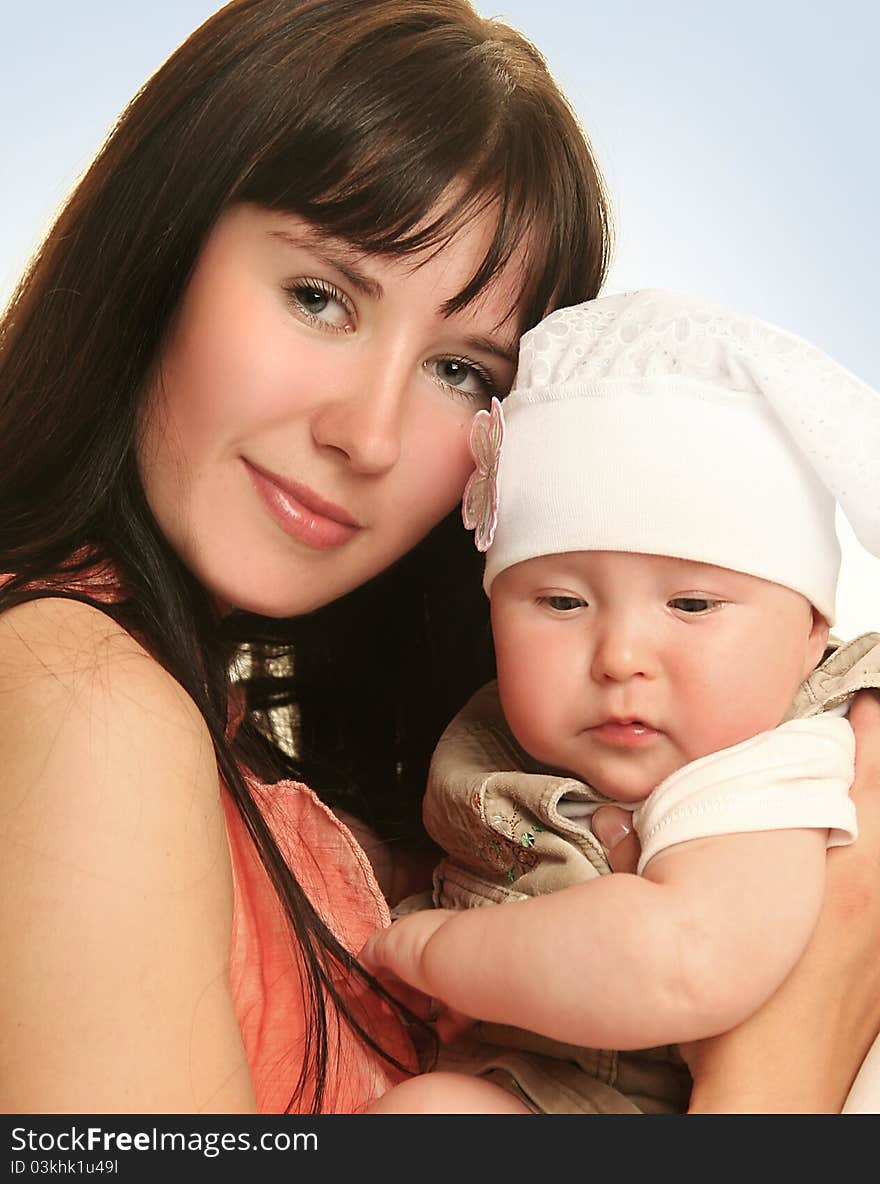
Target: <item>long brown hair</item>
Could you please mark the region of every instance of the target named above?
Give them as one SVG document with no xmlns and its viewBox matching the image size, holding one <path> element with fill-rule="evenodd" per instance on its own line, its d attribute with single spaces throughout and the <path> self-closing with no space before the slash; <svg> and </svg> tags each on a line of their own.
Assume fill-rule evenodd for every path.
<svg viewBox="0 0 880 1184">
<path fill-rule="evenodd" d="M 315 785 L 329 803 L 353 809 L 393 838 L 402 835 L 417 806 L 431 749 L 450 715 L 494 668 L 476 554 L 453 514 L 399 564 L 348 596 L 298 621 L 276 621 L 238 613 L 219 623 L 206 594 L 170 548 L 148 509 L 135 462 L 140 408 L 168 326 L 207 235 L 228 204 L 244 200 L 296 214 L 368 251 L 397 255 L 443 245 L 468 218 L 491 204 L 497 228 L 486 257 L 451 307 L 464 307 L 482 291 L 524 240 L 530 251 L 516 310 L 521 329 L 535 323 L 549 307 L 588 299 L 599 291 L 608 261 L 610 230 L 605 192 L 585 137 L 534 47 L 502 23 L 482 19 L 462 0 L 233 0 L 193 34 L 133 99 L 27 269 L 0 323 L 0 570 L 17 575 L 0 593 L 0 608 L 55 592 L 89 600 L 140 637 L 196 702 L 211 732 L 220 771 L 284 904 L 304 958 L 309 1038 L 299 1082 L 291 1082 L 292 1105 L 320 1111 L 329 1069 L 329 1008 L 380 1053 L 380 1037 L 363 1028 L 336 982 L 339 966 L 379 990 L 316 913 L 285 862 L 240 772 L 245 764 L 267 780 L 294 775 Z M 231 746 L 225 734 L 232 657 L 245 643 L 254 669 L 246 684 L 250 715 Z M 125 594 L 113 605 L 75 589 L 76 573 L 101 560 L 109 561 Z M 274 743 L 275 707 L 296 713 L 296 757 Z"/>
</svg>

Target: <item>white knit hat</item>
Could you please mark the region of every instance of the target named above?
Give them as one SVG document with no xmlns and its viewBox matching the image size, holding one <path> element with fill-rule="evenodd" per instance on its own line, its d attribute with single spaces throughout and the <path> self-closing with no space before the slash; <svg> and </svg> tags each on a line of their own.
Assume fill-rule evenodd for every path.
<svg viewBox="0 0 880 1184">
<path fill-rule="evenodd" d="M 880 395 L 815 348 L 774 326 L 684 295 L 650 290 L 609 296 L 555 312 L 522 337 L 517 378 L 509 398 L 476 416 L 470 438 L 477 467 L 465 491 L 462 517 L 487 555 L 484 583 L 487 594 L 500 571 L 529 558 L 568 551 L 609 550 L 666 555 L 726 567 L 781 584 L 800 592 L 833 624 L 840 549 L 833 520 L 838 500 L 862 544 L 876 556 L 880 549 Z"/>
</svg>

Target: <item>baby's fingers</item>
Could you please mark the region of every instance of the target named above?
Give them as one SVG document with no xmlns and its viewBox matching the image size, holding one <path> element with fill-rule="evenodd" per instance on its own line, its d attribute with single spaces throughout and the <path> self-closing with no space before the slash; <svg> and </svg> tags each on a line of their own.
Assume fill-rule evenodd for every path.
<svg viewBox="0 0 880 1184">
<path fill-rule="evenodd" d="M 635 873 L 640 853 L 640 843 L 633 829 L 631 813 L 616 806 L 601 806 L 594 814 L 592 820 L 593 833 L 605 849 L 607 857 L 613 871 Z"/>
<path fill-rule="evenodd" d="M 368 939 L 358 955 L 358 959 L 362 966 L 378 978 L 384 964 L 381 955 L 381 950 L 383 942 L 383 932 L 377 932 Z"/>
<path fill-rule="evenodd" d="M 470 1017 L 440 1005 L 440 1010 L 436 1017 L 436 1027 L 437 1035 L 444 1044 L 450 1044 L 472 1027 L 475 1021 Z M 434 1000 L 436 1013 L 438 1003 Z"/>
<path fill-rule="evenodd" d="M 384 965 L 380 954 L 383 934 L 380 932 L 370 937 L 359 955 L 359 962 L 381 985 L 386 990 L 413 1013 L 428 1022 L 433 1019 L 431 999 L 416 988 L 406 983 Z"/>
</svg>

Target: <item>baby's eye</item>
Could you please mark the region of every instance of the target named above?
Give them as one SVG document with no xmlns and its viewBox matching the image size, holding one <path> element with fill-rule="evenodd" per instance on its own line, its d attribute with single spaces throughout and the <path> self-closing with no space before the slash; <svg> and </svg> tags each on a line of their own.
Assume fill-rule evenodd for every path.
<svg viewBox="0 0 880 1184">
<path fill-rule="evenodd" d="M 538 598 L 540 603 L 545 604 L 556 612 L 565 613 L 571 612 L 585 606 L 586 602 L 580 598 L 574 596 L 560 595 L 551 595 Z"/>
<path fill-rule="evenodd" d="M 464 357 L 442 357 L 431 360 L 427 364 L 429 371 L 438 383 L 460 396 L 469 400 L 485 400 L 487 405 L 492 396 L 500 393 L 497 384 L 489 371 Z"/>
<path fill-rule="evenodd" d="M 337 289 L 325 281 L 316 279 L 301 279 L 284 286 L 295 312 L 308 321 L 333 330 L 348 330 L 352 325 L 353 311 L 346 297 Z"/>
<path fill-rule="evenodd" d="M 669 601 L 670 607 L 688 615 L 702 615 L 714 610 L 721 605 L 721 601 L 707 597 L 693 596 L 685 596 L 675 598 Z"/>
</svg>

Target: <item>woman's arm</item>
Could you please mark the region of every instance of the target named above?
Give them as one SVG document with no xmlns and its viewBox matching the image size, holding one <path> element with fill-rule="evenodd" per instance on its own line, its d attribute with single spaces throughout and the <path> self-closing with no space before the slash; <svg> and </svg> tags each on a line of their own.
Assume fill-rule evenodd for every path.
<svg viewBox="0 0 880 1184">
<path fill-rule="evenodd" d="M 126 634 L 99 611 L 71 601 L 41 600 L 13 608 L 0 617 L 0 863 L 0 940 L 5 968 L 0 984 L 0 1107 L 7 1112 L 208 1112 L 254 1110 L 254 1096 L 230 993 L 231 871 L 214 753 L 202 718 L 176 682 Z"/>
<path fill-rule="evenodd" d="M 691 1106 L 693 1112 L 750 1113 L 795 1112 L 839 1112 L 865 1056 L 880 1031 L 880 696 L 866 691 L 856 698 L 849 717 L 856 735 L 856 778 L 851 792 L 857 806 L 860 835 L 854 845 L 832 849 L 827 856 L 826 886 L 820 918 L 802 959 L 771 999 L 750 1019 L 732 1031 L 685 1049 L 695 1080 Z M 615 870 L 633 867 L 637 854 L 628 835 L 609 852 Z M 606 811 L 595 827 L 603 842 L 621 833 L 620 818 Z"/>
<path fill-rule="evenodd" d="M 765 1001 L 801 955 L 820 911 L 826 832 L 793 830 L 719 836 L 678 844 L 653 860 L 642 878 L 623 874 L 596 879 L 538 898 L 460 912 L 430 911 L 407 916 L 371 939 L 362 955 L 368 966 L 385 971 L 467 1015 L 529 1029 L 560 1040 L 599 1047 L 638 1048 L 714 1034 L 739 1022 Z"/>
</svg>

